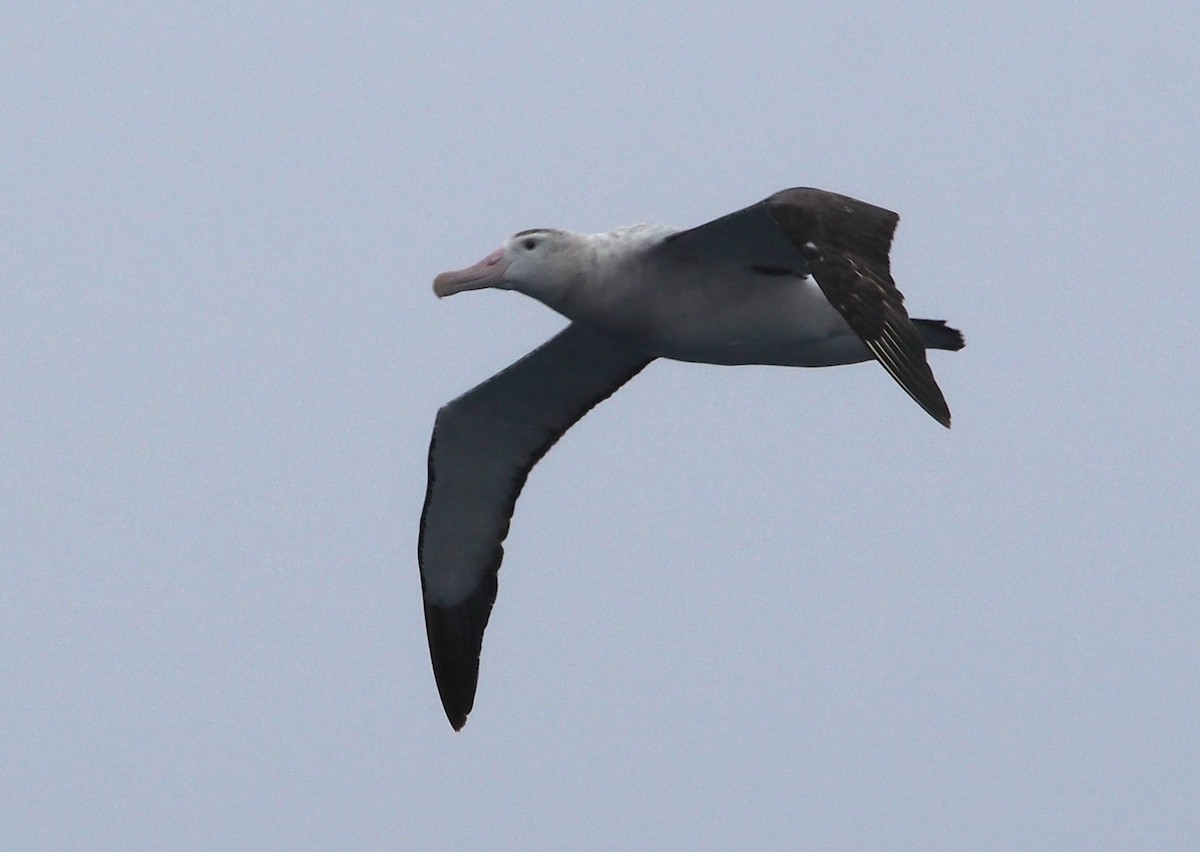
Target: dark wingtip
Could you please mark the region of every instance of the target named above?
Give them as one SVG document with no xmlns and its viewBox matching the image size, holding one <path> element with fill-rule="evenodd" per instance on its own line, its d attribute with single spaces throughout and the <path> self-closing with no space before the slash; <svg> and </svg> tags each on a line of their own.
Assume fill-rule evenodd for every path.
<svg viewBox="0 0 1200 852">
<path fill-rule="evenodd" d="M 454 730 L 461 730 L 473 706 L 478 680 L 480 646 L 470 647 L 473 643 L 454 626 L 453 610 L 445 610 L 439 607 L 428 607 L 426 611 L 427 623 L 434 674 L 438 691 L 446 716 Z"/>
<path fill-rule="evenodd" d="M 441 702 L 451 726 L 457 731 L 463 727 L 473 707 L 478 682 L 481 647 L 484 633 L 497 592 L 497 577 L 492 573 L 469 598 L 457 605 L 446 607 L 427 603 L 425 607 L 426 624 L 433 671 Z"/>
<path fill-rule="evenodd" d="M 918 399 L 917 401 L 936 421 L 947 429 L 951 429 L 951 412 L 942 397 L 940 406 L 935 404 L 930 406 Z"/>
<path fill-rule="evenodd" d="M 935 400 L 924 400 L 910 393 L 913 397 L 927 413 L 941 425 L 948 429 L 951 429 L 951 414 L 943 398 Z"/>
</svg>

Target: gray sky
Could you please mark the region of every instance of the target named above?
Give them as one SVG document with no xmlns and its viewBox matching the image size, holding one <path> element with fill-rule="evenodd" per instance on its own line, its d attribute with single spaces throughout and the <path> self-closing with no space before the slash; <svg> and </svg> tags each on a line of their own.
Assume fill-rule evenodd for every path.
<svg viewBox="0 0 1200 852">
<path fill-rule="evenodd" d="M 1182 848 L 1200 843 L 1200 724 L 1197 268 L 1200 125 L 1196 4 L 933 4 L 661 3 L 594 8 L 475 3 L 340 8 L 300 3 L 280 12 L 225 4 L 31 5 L 7 10 L 0 36 L 0 754 L 0 847 L 7 848 L 719 848 Z M 843 191 L 902 213 L 892 266 L 913 315 L 947 319 L 967 333 L 966 350 L 930 356 L 956 421 L 942 431 L 875 364 L 816 371 L 658 363 L 581 422 L 535 470 L 516 511 L 473 716 L 457 736 L 444 719 L 427 659 L 415 550 L 434 411 L 551 335 L 564 321 L 530 299 L 490 291 L 437 302 L 429 288 L 437 271 L 473 262 L 518 228 L 549 225 L 592 231 L 644 220 L 694 226 L 792 184 Z"/>
</svg>

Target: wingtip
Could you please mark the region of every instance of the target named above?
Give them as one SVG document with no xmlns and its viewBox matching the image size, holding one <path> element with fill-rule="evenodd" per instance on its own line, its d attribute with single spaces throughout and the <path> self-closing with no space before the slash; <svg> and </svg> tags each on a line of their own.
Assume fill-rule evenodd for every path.
<svg viewBox="0 0 1200 852">
<path fill-rule="evenodd" d="M 948 407 L 945 403 L 944 398 L 940 400 L 941 405 L 928 404 L 916 396 L 910 393 L 917 402 L 941 425 L 947 429 L 951 429 L 951 414 Z"/>
<path fill-rule="evenodd" d="M 924 393 L 919 393 L 917 389 L 900 380 L 897 375 L 889 365 L 884 364 L 888 371 L 898 383 L 919 406 L 937 422 L 947 429 L 951 429 L 952 416 L 940 389 L 935 380 L 930 388 L 926 388 Z"/>
<path fill-rule="evenodd" d="M 473 708 L 475 689 L 477 685 L 477 680 L 472 680 L 468 689 L 462 689 L 464 684 L 460 681 L 448 680 L 443 672 L 436 672 L 439 694 L 445 715 L 454 731 L 460 731 L 466 723 L 468 716 Z"/>
<path fill-rule="evenodd" d="M 450 724 L 456 731 L 462 728 L 474 705 L 478 682 L 480 657 L 483 637 L 497 590 L 496 574 L 484 579 L 470 597 L 456 605 L 445 607 L 426 601 L 425 609 L 427 633 L 434 677 L 443 708 Z"/>
</svg>

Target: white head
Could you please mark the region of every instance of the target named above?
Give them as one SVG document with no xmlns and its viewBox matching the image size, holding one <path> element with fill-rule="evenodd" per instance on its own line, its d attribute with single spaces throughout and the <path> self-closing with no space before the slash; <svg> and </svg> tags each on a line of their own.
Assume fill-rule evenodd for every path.
<svg viewBox="0 0 1200 852">
<path fill-rule="evenodd" d="M 440 298 L 468 290 L 491 288 L 517 290 L 552 306 L 586 275 L 586 240 L 579 235 L 552 229 L 535 229 L 519 232 L 508 239 L 503 246 L 469 268 L 441 273 L 434 279 L 433 290 Z"/>
</svg>

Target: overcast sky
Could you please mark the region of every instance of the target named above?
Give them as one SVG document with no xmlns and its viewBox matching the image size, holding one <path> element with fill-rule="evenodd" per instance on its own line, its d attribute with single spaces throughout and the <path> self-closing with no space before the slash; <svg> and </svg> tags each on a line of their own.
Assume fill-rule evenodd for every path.
<svg viewBox="0 0 1200 852">
<path fill-rule="evenodd" d="M 1200 9 L 1196 4 L 788 3 L 523 4 L 169 4 L 21 4 L 5 11 L 0 44 L 0 847 L 7 849 L 1194 848 L 1200 844 L 1199 291 Z M 657 363 L 578 424 L 532 473 L 512 526 L 473 716 L 456 735 L 441 711 L 428 660 L 415 552 L 435 410 L 549 337 L 565 321 L 519 294 L 473 293 L 438 302 L 429 287 L 436 272 L 476 261 L 515 230 L 542 225 L 593 231 L 644 220 L 691 227 L 794 184 L 842 191 L 901 213 L 892 268 L 913 315 L 947 319 L 967 334 L 966 350 L 930 356 L 955 418 L 943 431 L 874 364 L 818 370 Z"/>
</svg>

